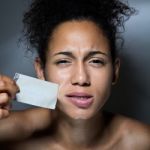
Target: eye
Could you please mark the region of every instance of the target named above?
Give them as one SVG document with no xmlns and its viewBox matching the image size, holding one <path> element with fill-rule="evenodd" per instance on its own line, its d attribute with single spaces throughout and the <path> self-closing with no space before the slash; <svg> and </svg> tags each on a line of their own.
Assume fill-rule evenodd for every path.
<svg viewBox="0 0 150 150">
<path fill-rule="evenodd" d="M 57 64 L 62 64 L 69 63 L 69 61 L 65 60 L 60 60 L 55 63 Z"/>
<path fill-rule="evenodd" d="M 91 63 L 103 64 L 105 63 L 101 60 L 96 59 L 91 61 L 93 62 Z"/>
<path fill-rule="evenodd" d="M 63 59 L 62 60 L 58 60 L 54 63 L 58 66 L 67 66 L 71 64 L 71 61 Z"/>
<path fill-rule="evenodd" d="M 93 60 L 92 58 L 89 62 L 90 64 L 96 67 L 103 66 L 105 65 L 105 61 L 101 59 L 95 58 Z"/>
</svg>

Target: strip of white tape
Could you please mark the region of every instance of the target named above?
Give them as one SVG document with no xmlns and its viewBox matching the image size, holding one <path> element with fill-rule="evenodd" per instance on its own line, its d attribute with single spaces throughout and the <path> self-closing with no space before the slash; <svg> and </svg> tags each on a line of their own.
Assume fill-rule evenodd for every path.
<svg viewBox="0 0 150 150">
<path fill-rule="evenodd" d="M 36 78 L 31 77 L 17 73 L 16 73 L 14 77 L 14 79 L 19 87 L 20 88 L 20 92 L 16 94 L 16 99 L 19 103 L 20 102 L 28 104 L 51 109 L 55 109 L 57 100 L 58 91 L 59 85 L 51 82 L 43 81 L 45 80 L 40 80 Z"/>
</svg>

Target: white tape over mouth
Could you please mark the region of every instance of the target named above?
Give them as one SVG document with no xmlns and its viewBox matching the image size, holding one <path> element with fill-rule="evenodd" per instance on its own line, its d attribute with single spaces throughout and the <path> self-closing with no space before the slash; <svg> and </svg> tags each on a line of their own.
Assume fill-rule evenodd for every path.
<svg viewBox="0 0 150 150">
<path fill-rule="evenodd" d="M 16 101 L 28 104 L 51 109 L 55 109 L 57 100 L 58 91 L 59 85 L 55 83 L 50 82 L 42 80 L 28 76 L 17 73 L 16 73 L 14 77 L 14 79 L 19 87 L 20 88 L 20 92 L 16 94 Z"/>
</svg>

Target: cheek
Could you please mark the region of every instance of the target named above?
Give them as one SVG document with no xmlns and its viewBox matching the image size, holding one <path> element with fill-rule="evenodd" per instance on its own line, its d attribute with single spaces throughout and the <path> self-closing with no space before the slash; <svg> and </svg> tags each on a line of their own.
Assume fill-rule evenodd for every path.
<svg viewBox="0 0 150 150">
<path fill-rule="evenodd" d="M 109 68 L 105 70 L 101 70 L 101 72 L 97 73 L 94 74 L 93 79 L 93 85 L 96 85 L 94 86 L 95 88 L 96 93 L 97 91 L 97 95 L 105 95 L 103 96 L 109 95 L 111 89 L 112 83 L 112 70 L 113 69 Z"/>
<path fill-rule="evenodd" d="M 68 73 L 68 72 L 63 70 L 57 69 L 54 67 L 48 67 L 50 68 L 46 68 L 45 71 L 46 80 L 50 81 L 51 82 L 58 83 L 56 84 L 62 85 L 64 83 L 68 82 L 70 78 L 70 73 Z"/>
<path fill-rule="evenodd" d="M 54 68 L 55 67 L 50 67 L 47 69 L 45 69 L 45 72 L 46 80 L 52 82 L 59 84 L 58 100 L 60 101 L 60 99 L 61 101 L 65 92 L 66 87 L 68 87 L 65 85 L 68 85 L 70 77 L 70 73 L 67 72 L 63 70 L 64 71 Z"/>
<path fill-rule="evenodd" d="M 96 79 L 97 78 L 97 83 L 96 80 L 95 81 L 95 84 L 100 86 L 101 88 L 104 87 L 110 86 L 112 82 L 112 73 L 110 72 L 106 72 L 108 73 L 102 73 L 96 76 L 95 79 Z"/>
</svg>

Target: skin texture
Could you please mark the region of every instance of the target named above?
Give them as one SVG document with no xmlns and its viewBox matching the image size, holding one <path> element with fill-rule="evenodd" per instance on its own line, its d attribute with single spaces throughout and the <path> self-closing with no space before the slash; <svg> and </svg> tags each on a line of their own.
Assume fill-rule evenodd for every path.
<svg viewBox="0 0 150 150">
<path fill-rule="evenodd" d="M 102 30 L 94 23 L 90 21 L 71 21 L 60 24 L 55 30 L 53 34 L 53 38 L 49 40 L 47 49 L 46 62 L 44 69 L 39 58 L 35 59 L 35 67 L 38 78 L 60 84 L 57 107 L 55 111 L 46 111 L 37 109 L 35 113 L 34 110 L 24 112 L 21 116 L 16 117 L 17 122 L 20 127 L 27 125 L 26 126 L 30 128 L 21 128 L 22 131 L 27 131 L 28 134 L 23 136 L 25 140 L 9 144 L 11 145 L 10 150 L 16 149 L 28 150 L 32 149 L 43 150 L 49 149 L 56 150 L 97 150 L 101 149 L 106 150 L 150 150 L 150 127 L 139 122 L 122 116 L 102 112 L 102 107 L 109 97 L 112 85 L 115 84 L 118 77 L 118 73 L 120 64 L 118 58 L 113 65 L 112 63 L 111 56 L 111 52 L 108 41 Z M 71 93 L 79 93 L 85 93 L 90 95 L 92 103 L 83 106 L 72 103 L 71 99 L 68 95 Z M 6 124 L 9 123 L 12 115 L 4 120 Z M 28 122 L 24 125 L 19 121 L 22 116 L 22 123 Z M 79 97 L 75 99 L 82 100 Z M 6 131 L 4 127 L 2 131 Z M 14 116 L 18 114 L 17 112 Z"/>
<path fill-rule="evenodd" d="M 0 109 L 1 107 L 0 112 L 0 119 L 8 116 L 9 115 L 10 103 L 10 99 L 12 99 L 16 96 L 15 95 L 19 90 L 18 86 L 16 85 L 15 81 L 12 80 L 8 77 L 0 75 Z"/>
<path fill-rule="evenodd" d="M 42 78 L 59 84 L 60 86 L 58 98 L 59 102 L 58 107 L 60 110 L 68 115 L 72 118 L 77 119 L 87 119 L 96 114 L 100 108 L 101 108 L 108 98 L 110 93 L 112 82 L 112 78 L 113 70 L 110 51 L 109 45 L 107 40 L 103 34 L 94 23 L 85 21 L 81 22 L 77 22 L 73 21 L 75 22 L 70 22 L 59 25 L 56 30 L 51 41 L 48 46 L 47 60 L 44 70 L 45 74 L 39 74 Z M 71 93 L 76 93 L 74 92 L 82 93 L 86 93 L 92 95 L 94 101 L 90 108 L 85 109 L 78 108 L 69 102 L 66 96 Z"/>
</svg>

